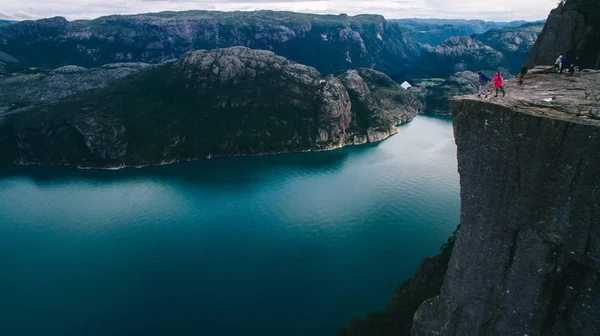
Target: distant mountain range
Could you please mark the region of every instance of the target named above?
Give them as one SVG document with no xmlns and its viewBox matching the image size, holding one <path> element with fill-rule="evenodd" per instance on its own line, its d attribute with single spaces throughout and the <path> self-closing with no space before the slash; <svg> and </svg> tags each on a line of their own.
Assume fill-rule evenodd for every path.
<svg viewBox="0 0 600 336">
<path fill-rule="evenodd" d="M 260 11 L 252 12 L 187 11 L 101 17 L 97 19 L 69 21 L 61 17 L 32 21 L 24 21 L 0 27 L 0 62 L 9 57 L 29 66 L 52 68 L 68 65 L 94 67 L 117 62 L 135 62 L 158 63 L 177 58 L 187 51 L 242 46 L 254 49 L 270 50 L 293 61 L 315 67 L 323 73 L 339 74 L 349 69 L 361 67 L 371 68 L 399 77 L 406 73 L 409 61 L 419 54 L 397 24 L 390 23 L 379 15 L 361 15 L 352 17 L 345 15 L 318 15 L 287 12 Z"/>
<path fill-rule="evenodd" d="M 500 22 L 477 20 L 443 19 L 398 19 L 388 21 L 398 23 L 409 37 L 418 43 L 421 48 L 430 51 L 447 39 L 454 36 L 469 36 L 475 34 L 483 34 L 493 29 L 535 26 L 543 27 L 545 20 L 532 22 L 522 21 Z"/>
<path fill-rule="evenodd" d="M 157 63 L 177 58 L 187 51 L 238 46 L 269 50 L 296 62 L 314 67 L 324 74 L 339 74 L 349 69 L 364 67 L 382 71 L 398 81 L 420 76 L 445 77 L 456 71 L 478 70 L 482 64 L 475 59 L 486 55 L 493 57 L 488 67 L 499 67 L 514 70 L 524 61 L 523 50 L 529 50 L 544 22 L 527 23 L 523 21 L 505 22 L 491 22 L 476 20 L 409 19 L 387 20 L 377 15 L 321 15 L 267 11 L 245 12 L 189 11 L 109 16 L 91 20 L 68 21 L 61 17 L 31 21 L 24 21 L 0 26 L 0 62 L 6 63 L 7 71 L 32 67 L 52 69 L 67 65 L 94 67 L 120 62 L 134 62 Z M 423 68 L 423 56 L 428 61 L 433 57 L 444 70 Z M 447 49 L 461 47 L 456 44 L 462 44 L 464 51 L 447 59 Z M 452 40 L 455 36 L 470 36 L 476 45 L 466 39 Z M 472 56 L 467 50 L 475 45 Z M 484 52 L 486 46 L 495 50 Z"/>
</svg>

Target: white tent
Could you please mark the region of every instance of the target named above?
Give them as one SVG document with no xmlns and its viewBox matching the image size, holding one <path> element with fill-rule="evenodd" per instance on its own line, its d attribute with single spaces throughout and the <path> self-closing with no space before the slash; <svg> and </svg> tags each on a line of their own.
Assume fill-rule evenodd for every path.
<svg viewBox="0 0 600 336">
<path fill-rule="evenodd" d="M 406 81 L 405 81 L 401 84 L 401 88 L 402 87 L 407 90 L 412 87 L 412 85 Z"/>
</svg>

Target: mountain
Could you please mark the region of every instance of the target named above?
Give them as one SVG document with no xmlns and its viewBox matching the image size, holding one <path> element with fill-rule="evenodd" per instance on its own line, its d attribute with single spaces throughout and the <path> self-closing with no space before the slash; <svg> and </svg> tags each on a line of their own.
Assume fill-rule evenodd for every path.
<svg viewBox="0 0 600 336">
<path fill-rule="evenodd" d="M 450 37 L 459 36 L 467 36 L 483 34 L 492 29 L 507 28 L 515 28 L 525 26 L 525 25 L 543 27 L 544 21 L 530 22 L 523 21 L 501 22 L 474 20 L 446 19 L 400 19 L 398 20 L 388 20 L 398 24 L 403 28 L 407 36 L 417 43 L 419 47 L 427 51 L 431 51 L 437 46 Z"/>
<path fill-rule="evenodd" d="M 515 74 L 519 72 L 536 40 L 543 27 L 536 25 L 526 25 L 515 28 L 509 28 L 493 29 L 479 35 L 450 37 L 431 51 L 423 54 L 419 62 L 411 72 L 412 77 L 448 77 L 454 73 L 467 70 L 475 72 L 482 70 L 487 70 L 493 72 L 499 70 L 505 73 Z"/>
<path fill-rule="evenodd" d="M 558 8 L 550 13 L 546 25 L 539 38 L 533 47 L 527 62 L 528 66 L 539 65 L 553 65 L 558 55 L 564 55 L 571 61 L 580 55 L 582 68 L 595 69 L 600 69 L 600 2 L 593 0 L 568 0 L 562 1 Z"/>
<path fill-rule="evenodd" d="M 186 52 L 179 60 L 148 67 L 134 74 L 112 82 L 104 87 L 78 93 L 52 104 L 33 107 L 27 111 L 0 117 L 0 165 L 15 164 L 74 165 L 82 167 L 106 167 L 141 166 L 220 156 L 253 155 L 274 153 L 332 149 L 348 145 L 379 141 L 397 132 L 395 125 L 411 119 L 419 112 L 420 104 L 415 97 L 382 73 L 368 69 L 349 70 L 338 77 L 324 77 L 314 68 L 292 62 L 271 52 L 235 47 L 225 49 Z M 90 74 L 84 74 L 79 81 L 87 80 Z"/>
<path fill-rule="evenodd" d="M 7 25 L 11 24 L 16 22 L 17 21 L 4 20 L 0 19 L 0 26 Z"/>
<path fill-rule="evenodd" d="M 293 61 L 315 67 L 324 74 L 339 74 L 351 68 L 373 68 L 393 76 L 401 76 L 406 70 L 408 61 L 414 58 L 416 52 L 397 24 L 388 23 L 381 15 L 360 15 L 352 17 L 345 15 L 319 15 L 272 11 L 240 12 L 188 11 L 184 12 L 168 12 L 133 15 L 119 15 L 103 17 L 93 20 L 68 21 L 61 17 L 31 21 L 24 21 L 0 27 L 0 52 L 30 66 L 53 68 L 68 65 L 95 67 L 110 63 L 125 62 L 157 63 L 177 58 L 188 51 L 239 46 L 272 51 Z"/>
<path fill-rule="evenodd" d="M 512 74 L 517 74 L 520 70 L 522 65 L 526 62 L 527 58 L 543 28 L 543 25 L 535 24 L 528 24 L 515 28 L 511 28 L 493 29 L 486 32 L 475 37 L 475 39 L 496 50 L 503 54 L 508 67 Z"/>
</svg>

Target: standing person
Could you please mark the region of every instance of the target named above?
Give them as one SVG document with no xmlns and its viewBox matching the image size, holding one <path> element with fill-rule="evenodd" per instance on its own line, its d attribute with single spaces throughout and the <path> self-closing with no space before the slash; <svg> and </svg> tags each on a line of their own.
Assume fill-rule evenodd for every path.
<svg viewBox="0 0 600 336">
<path fill-rule="evenodd" d="M 521 69 L 521 71 L 518 75 L 519 84 L 523 84 L 523 79 L 527 73 L 528 71 L 528 69 L 524 64 Z"/>
<path fill-rule="evenodd" d="M 503 95 L 504 98 L 506 94 L 504 89 L 503 88 L 503 79 L 500 73 L 501 72 L 496 72 L 496 74 L 492 81 L 496 90 L 496 93 L 494 97 L 498 97 L 498 91 L 499 89 L 502 91 Z"/>
<path fill-rule="evenodd" d="M 579 73 L 580 69 L 580 57 L 578 56 L 576 56 L 576 58 L 573 63 L 573 73 L 575 74 Z"/>
<path fill-rule="evenodd" d="M 563 56 L 561 55 L 556 59 L 555 64 L 554 70 L 560 73 L 561 69 L 562 61 Z"/>
<path fill-rule="evenodd" d="M 478 90 L 478 97 L 481 97 L 482 92 L 486 93 L 485 94 L 485 98 L 489 97 L 488 96 L 487 83 L 492 80 L 487 76 L 481 72 L 478 72 L 479 77 L 478 78 L 479 87 Z"/>
<path fill-rule="evenodd" d="M 563 70 L 566 71 L 567 63 L 568 61 L 566 57 L 562 57 L 561 62 L 561 71 L 560 71 L 562 74 Z"/>
</svg>

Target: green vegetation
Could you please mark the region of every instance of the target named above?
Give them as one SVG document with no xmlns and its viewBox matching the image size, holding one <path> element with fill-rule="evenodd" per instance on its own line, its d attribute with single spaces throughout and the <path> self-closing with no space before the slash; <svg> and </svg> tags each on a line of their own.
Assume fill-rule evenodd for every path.
<svg viewBox="0 0 600 336">
<path fill-rule="evenodd" d="M 413 316 L 420 305 L 426 300 L 439 294 L 460 226 L 459 226 L 445 244 L 441 245 L 440 254 L 434 257 L 425 259 L 413 277 L 404 282 L 397 288 L 393 298 L 388 307 L 384 310 L 368 314 L 364 319 L 356 318 L 351 321 L 350 327 L 344 327 L 339 331 L 338 336 L 410 336 Z"/>
<path fill-rule="evenodd" d="M 441 84 L 446 80 L 442 78 L 416 78 L 412 81 L 417 85 L 429 87 L 436 86 Z"/>
</svg>

